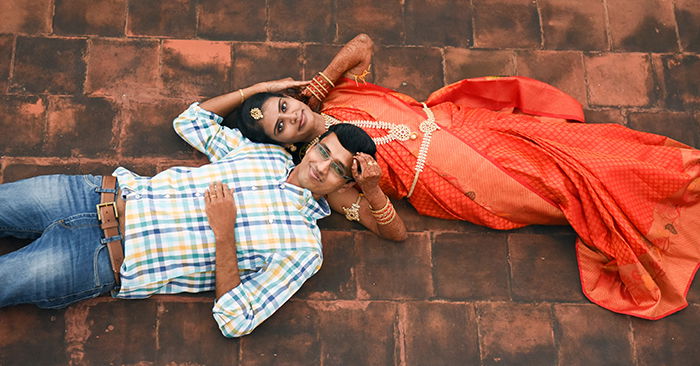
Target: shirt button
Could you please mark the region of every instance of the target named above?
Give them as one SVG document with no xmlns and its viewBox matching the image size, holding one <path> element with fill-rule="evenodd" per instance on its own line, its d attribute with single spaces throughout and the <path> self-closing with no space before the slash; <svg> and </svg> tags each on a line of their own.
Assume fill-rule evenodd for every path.
<svg viewBox="0 0 700 366">
<path fill-rule="evenodd" d="M 274 224 L 274 219 L 268 219 L 268 223 L 272 224 L 273 222 Z"/>
<path fill-rule="evenodd" d="M 172 196 L 169 194 L 165 194 L 164 196 L 165 198 L 169 198 Z"/>
<path fill-rule="evenodd" d="M 141 199 L 143 197 L 139 194 L 138 194 L 134 197 L 137 199 Z"/>
<path fill-rule="evenodd" d="M 250 189 L 254 191 L 258 189 L 257 188 L 256 186 L 252 186 Z"/>
<path fill-rule="evenodd" d="M 279 186 L 280 189 L 284 189 L 286 186 L 286 184 L 285 183 L 281 183 Z"/>
<path fill-rule="evenodd" d="M 198 192 L 197 194 L 196 192 L 196 196 L 199 197 L 203 196 L 203 194 Z"/>
</svg>

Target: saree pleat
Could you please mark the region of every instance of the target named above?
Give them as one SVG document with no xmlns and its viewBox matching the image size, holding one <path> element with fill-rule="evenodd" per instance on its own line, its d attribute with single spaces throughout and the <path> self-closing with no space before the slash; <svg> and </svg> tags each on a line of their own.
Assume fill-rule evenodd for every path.
<svg viewBox="0 0 700 366">
<path fill-rule="evenodd" d="M 572 98 L 551 86 L 526 77 L 468 79 L 449 85 L 431 94 L 426 102 L 433 112 L 441 129 L 434 132 L 424 170 L 409 201 L 420 214 L 449 219 L 464 220 L 497 229 L 512 229 L 531 224 L 570 224 L 578 235 L 575 245 L 583 293 L 592 301 L 613 311 L 650 319 L 666 316 L 687 306 L 685 298 L 700 261 L 700 151 L 665 137 L 637 131 L 613 124 L 588 124 L 565 121 L 583 121 L 581 106 Z M 332 90 L 324 104 L 324 112 L 342 120 L 376 120 L 408 125 L 414 132 L 426 117 L 419 102 L 405 95 L 373 84 L 359 85 L 346 79 Z M 407 195 L 415 174 L 414 169 L 423 134 L 417 131 L 417 138 L 378 146 L 378 160 L 383 172 L 381 187 L 394 198 L 401 198 Z M 387 131 L 365 128 L 372 137 L 385 136 Z"/>
</svg>

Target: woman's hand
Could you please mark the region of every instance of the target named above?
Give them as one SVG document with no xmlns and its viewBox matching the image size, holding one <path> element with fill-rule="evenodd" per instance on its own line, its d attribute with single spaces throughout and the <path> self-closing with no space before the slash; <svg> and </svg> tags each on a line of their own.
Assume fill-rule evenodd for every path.
<svg viewBox="0 0 700 366">
<path fill-rule="evenodd" d="M 282 79 L 269 81 L 259 83 L 260 89 L 264 92 L 277 93 L 282 92 L 288 89 L 299 89 L 307 86 L 311 81 L 297 81 L 289 77 Z"/>
<path fill-rule="evenodd" d="M 363 153 L 358 153 L 354 156 L 351 170 L 353 177 L 364 193 L 377 188 L 381 177 L 381 169 L 376 161 L 371 157 L 373 156 Z"/>
<path fill-rule="evenodd" d="M 234 227 L 236 216 L 236 208 L 232 190 L 227 186 L 220 182 L 213 182 L 209 187 L 205 193 L 205 208 L 210 226 L 214 232 L 217 242 L 221 241 L 232 240 L 234 233 Z"/>
</svg>

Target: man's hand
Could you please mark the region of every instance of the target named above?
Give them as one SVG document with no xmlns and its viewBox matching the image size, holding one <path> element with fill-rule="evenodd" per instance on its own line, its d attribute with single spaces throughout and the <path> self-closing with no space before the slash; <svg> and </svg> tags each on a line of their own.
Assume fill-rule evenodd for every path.
<svg viewBox="0 0 700 366">
<path fill-rule="evenodd" d="M 288 89 L 299 89 L 308 85 L 311 81 L 296 81 L 290 77 L 282 79 L 269 81 L 259 83 L 259 84 L 263 92 L 277 93 L 282 92 Z"/>
<path fill-rule="evenodd" d="M 206 191 L 205 196 L 205 207 L 210 226 L 214 232 L 218 245 L 219 239 L 226 240 L 233 240 L 234 227 L 236 216 L 236 210 L 233 192 L 225 185 L 220 182 L 213 182 Z"/>
<path fill-rule="evenodd" d="M 373 156 L 363 153 L 358 153 L 353 157 L 352 171 L 352 175 L 355 180 L 363 192 L 367 192 L 378 187 L 381 177 L 381 169 L 376 161 L 371 157 Z"/>
</svg>

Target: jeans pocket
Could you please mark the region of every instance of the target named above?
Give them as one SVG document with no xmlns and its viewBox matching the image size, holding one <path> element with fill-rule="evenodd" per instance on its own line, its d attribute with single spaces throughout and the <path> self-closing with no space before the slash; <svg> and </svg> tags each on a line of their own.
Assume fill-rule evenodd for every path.
<svg viewBox="0 0 700 366">
<path fill-rule="evenodd" d="M 102 181 L 102 176 L 90 175 L 83 175 L 82 177 L 85 183 L 93 189 L 96 189 L 101 187 Z"/>
</svg>

